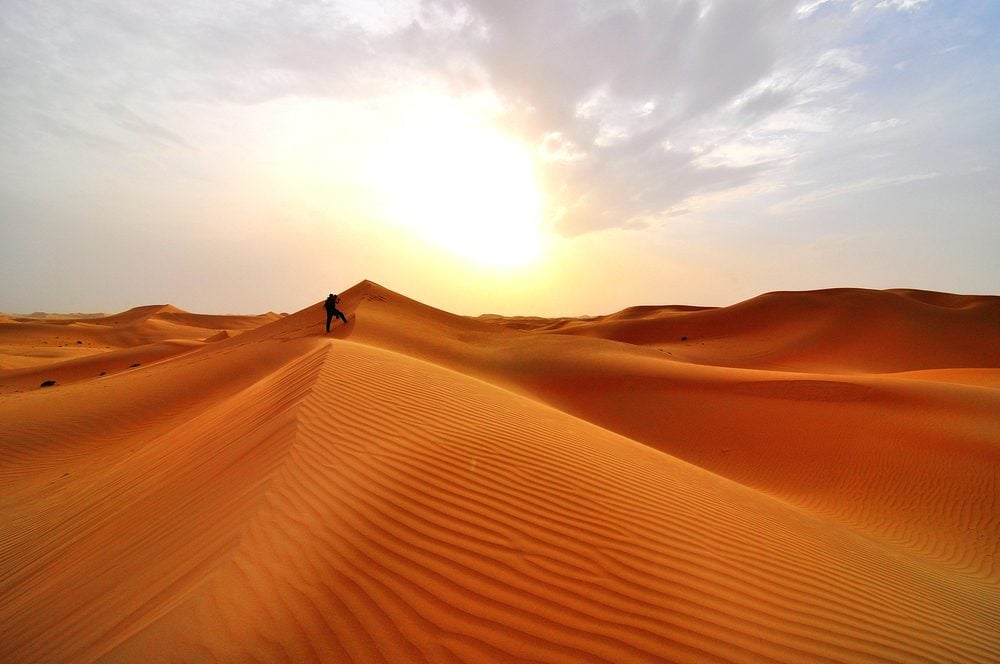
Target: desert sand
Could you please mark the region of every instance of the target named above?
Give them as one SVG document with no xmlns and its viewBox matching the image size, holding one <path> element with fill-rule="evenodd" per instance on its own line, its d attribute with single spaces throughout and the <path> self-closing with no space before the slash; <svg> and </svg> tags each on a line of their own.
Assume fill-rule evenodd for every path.
<svg viewBox="0 0 1000 664">
<path fill-rule="evenodd" d="M 771 293 L 729 307 L 643 306 L 605 316 L 569 319 L 451 315 L 366 281 L 340 294 L 350 322 L 325 335 L 321 302 L 288 316 L 206 316 L 166 306 L 140 307 L 111 317 L 0 319 L 0 660 L 7 662 L 117 661 L 552 662 L 772 661 L 795 662 L 997 662 L 1000 650 L 1000 297 L 851 289 Z"/>
</svg>

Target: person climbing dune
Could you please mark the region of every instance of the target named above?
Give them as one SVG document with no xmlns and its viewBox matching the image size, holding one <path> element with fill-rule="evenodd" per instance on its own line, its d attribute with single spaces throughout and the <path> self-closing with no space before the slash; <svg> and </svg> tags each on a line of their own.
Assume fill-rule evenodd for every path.
<svg viewBox="0 0 1000 664">
<path fill-rule="evenodd" d="M 326 318 L 326 332 L 329 333 L 332 320 L 335 317 L 339 318 L 345 325 L 348 322 L 346 317 L 341 311 L 337 309 L 337 305 L 340 301 L 339 295 L 330 293 L 325 302 Z"/>
</svg>

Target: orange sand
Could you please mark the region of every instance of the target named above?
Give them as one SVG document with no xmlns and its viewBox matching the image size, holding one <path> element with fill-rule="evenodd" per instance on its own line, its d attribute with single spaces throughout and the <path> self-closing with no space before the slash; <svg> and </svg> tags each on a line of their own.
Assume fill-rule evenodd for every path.
<svg viewBox="0 0 1000 664">
<path fill-rule="evenodd" d="M 0 660 L 13 662 L 104 661 L 291 661 L 418 662 L 877 661 L 996 662 L 1000 648 L 1000 299 L 910 291 L 841 290 L 768 294 L 728 308 L 639 307 L 591 319 L 467 318 L 440 312 L 367 281 L 341 294 L 350 322 L 323 336 L 322 304 L 282 317 L 197 316 L 169 307 L 142 307 L 113 317 L 0 321 Z"/>
</svg>

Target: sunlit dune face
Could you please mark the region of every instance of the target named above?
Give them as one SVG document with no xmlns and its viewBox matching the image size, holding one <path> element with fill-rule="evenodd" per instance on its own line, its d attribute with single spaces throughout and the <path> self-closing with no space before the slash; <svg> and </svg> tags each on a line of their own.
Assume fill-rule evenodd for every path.
<svg viewBox="0 0 1000 664">
<path fill-rule="evenodd" d="M 441 104 L 433 104 L 408 110 L 398 125 L 388 132 L 382 145 L 373 156 L 371 173 L 372 183 L 388 220 L 412 232 L 419 238 L 447 251 L 468 262 L 487 268 L 514 268 L 532 263 L 541 256 L 544 240 L 542 229 L 541 202 L 530 155 L 524 147 L 460 110 Z"/>
</svg>

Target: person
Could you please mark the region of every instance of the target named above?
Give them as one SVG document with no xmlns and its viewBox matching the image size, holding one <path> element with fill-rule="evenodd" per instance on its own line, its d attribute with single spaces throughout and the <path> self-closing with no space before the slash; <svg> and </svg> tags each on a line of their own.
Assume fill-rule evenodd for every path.
<svg viewBox="0 0 1000 664">
<path fill-rule="evenodd" d="M 338 294 L 330 294 L 325 302 L 326 318 L 326 332 L 329 333 L 332 319 L 336 317 L 343 321 L 344 325 L 348 323 L 347 319 L 343 313 L 337 309 L 337 305 L 340 301 Z"/>
</svg>

